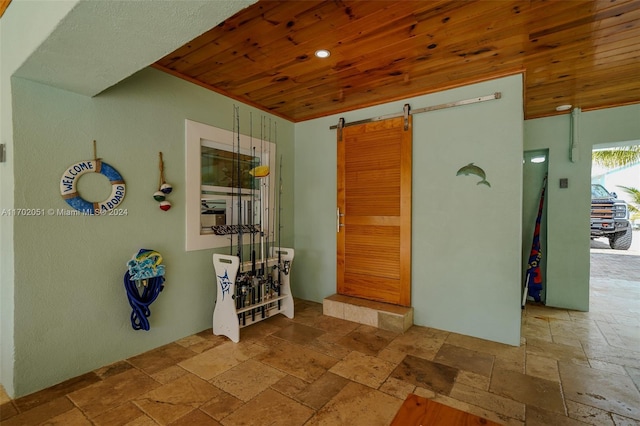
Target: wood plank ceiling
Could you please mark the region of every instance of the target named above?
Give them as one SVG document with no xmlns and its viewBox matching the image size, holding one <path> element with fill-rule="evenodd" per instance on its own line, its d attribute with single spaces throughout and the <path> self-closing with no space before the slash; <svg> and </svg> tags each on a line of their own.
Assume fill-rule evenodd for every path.
<svg viewBox="0 0 640 426">
<path fill-rule="evenodd" d="M 640 0 L 562 0 L 370 1 L 337 0 L 333 1 L 261 1 L 242 11 L 158 61 L 154 67 L 292 121 L 297 122 L 521 72 L 525 73 L 525 119 L 557 115 L 556 105 L 569 104 L 586 110 L 640 103 Z M 332 54 L 323 60 L 314 56 L 316 49 L 328 49 Z"/>
</svg>

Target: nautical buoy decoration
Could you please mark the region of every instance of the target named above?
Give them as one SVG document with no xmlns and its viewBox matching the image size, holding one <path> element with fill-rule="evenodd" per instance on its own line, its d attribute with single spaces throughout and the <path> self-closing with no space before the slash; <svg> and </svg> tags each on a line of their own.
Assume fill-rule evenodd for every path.
<svg viewBox="0 0 640 426">
<path fill-rule="evenodd" d="M 158 296 L 163 289 L 164 285 L 165 266 L 161 264 L 163 260 L 162 255 L 157 251 L 145 249 L 141 249 L 127 264 L 128 269 L 125 273 L 124 278 L 124 285 L 127 295 L 129 303 L 132 308 L 131 319 L 132 328 L 135 330 L 150 330 L 150 325 L 148 319 L 151 313 L 149 306 Z"/>
<path fill-rule="evenodd" d="M 173 188 L 170 184 L 164 183 L 160 186 L 160 191 L 165 194 L 169 194 L 171 193 Z M 164 177 L 161 178 L 164 179 Z"/>
<path fill-rule="evenodd" d="M 166 211 L 171 208 L 171 203 L 166 200 L 166 195 L 170 194 L 173 189 L 172 185 L 166 183 L 164 175 L 164 169 L 163 156 L 162 152 L 159 152 L 159 162 L 160 178 L 159 187 L 158 191 L 154 192 L 153 198 L 161 204 L 159 206 L 161 210 Z"/>
<path fill-rule="evenodd" d="M 88 215 L 99 215 L 107 213 L 120 205 L 124 198 L 126 190 L 125 182 L 120 174 L 115 168 L 104 162 L 96 156 L 96 140 L 93 141 L 94 156 L 94 160 L 87 160 L 78 162 L 69 166 L 62 176 L 60 182 L 60 191 L 63 198 L 72 208 Z M 101 202 L 91 202 L 86 200 L 81 197 L 77 190 L 77 182 L 81 176 L 87 173 L 99 173 L 107 177 L 112 186 L 111 192 L 108 198 Z"/>
</svg>

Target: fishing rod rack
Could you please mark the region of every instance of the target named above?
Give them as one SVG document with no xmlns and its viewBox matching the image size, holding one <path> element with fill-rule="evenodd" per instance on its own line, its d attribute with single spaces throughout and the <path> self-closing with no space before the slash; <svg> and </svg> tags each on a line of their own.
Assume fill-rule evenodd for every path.
<svg viewBox="0 0 640 426">
<path fill-rule="evenodd" d="M 240 257 L 222 254 L 213 254 L 213 262 L 218 284 L 218 296 L 213 315 L 213 334 L 218 335 L 224 335 L 228 337 L 234 342 L 239 342 L 241 328 L 264 320 L 278 314 L 282 314 L 289 318 L 294 318 L 294 303 L 290 287 L 290 274 L 291 266 L 294 256 L 294 249 L 288 248 L 272 247 L 270 255 L 263 266 L 256 268 L 253 262 L 244 262 L 240 265 Z"/>
<path fill-rule="evenodd" d="M 262 321 L 280 313 L 289 318 L 294 317 L 294 303 L 290 286 L 290 270 L 294 255 L 294 249 L 280 247 L 282 223 L 282 159 L 280 162 L 277 225 L 270 201 L 273 187 L 271 183 L 274 175 L 271 170 L 271 120 L 267 132 L 266 118 L 261 118 L 261 131 L 259 152 L 254 144 L 252 133 L 253 125 L 250 119 L 249 157 L 243 159 L 240 132 L 239 107 L 234 106 L 233 123 L 234 147 L 232 156 L 225 162 L 220 162 L 217 167 L 230 172 L 231 186 L 227 195 L 202 200 L 202 207 L 220 217 L 207 223 L 213 232 L 220 235 L 230 235 L 230 254 L 215 253 L 212 258 L 217 284 L 217 298 L 213 315 L 213 334 L 228 336 L 234 343 L 239 341 L 241 328 Z M 243 261 L 243 255 L 250 252 L 250 261 Z M 268 141 L 266 152 L 263 146 Z M 251 237 L 244 239 L 246 233 Z"/>
</svg>

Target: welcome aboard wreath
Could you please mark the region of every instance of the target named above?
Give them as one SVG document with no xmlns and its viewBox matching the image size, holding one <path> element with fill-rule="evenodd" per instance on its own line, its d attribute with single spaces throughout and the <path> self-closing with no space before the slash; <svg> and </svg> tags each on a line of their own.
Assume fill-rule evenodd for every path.
<svg viewBox="0 0 640 426">
<path fill-rule="evenodd" d="M 126 186 L 122 177 L 116 169 L 96 157 L 96 142 L 94 139 L 94 159 L 82 161 L 73 164 L 64 172 L 60 181 L 60 191 L 63 198 L 72 208 L 88 215 L 99 215 L 107 213 L 120 205 L 124 198 L 126 190 Z M 77 190 L 77 182 L 81 176 L 87 173 L 99 173 L 106 177 L 110 182 L 112 186 L 111 194 L 106 200 L 99 202 L 91 202 L 86 200 L 81 197 Z"/>
</svg>

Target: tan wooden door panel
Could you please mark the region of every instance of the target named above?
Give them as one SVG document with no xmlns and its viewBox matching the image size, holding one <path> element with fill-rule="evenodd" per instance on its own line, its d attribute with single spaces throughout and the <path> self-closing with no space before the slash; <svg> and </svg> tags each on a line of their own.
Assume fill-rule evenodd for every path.
<svg viewBox="0 0 640 426">
<path fill-rule="evenodd" d="M 338 150 L 338 235 L 337 254 L 338 276 L 337 291 L 341 294 L 410 307 L 411 269 L 411 119 L 409 115 L 406 130 L 404 117 L 347 127 L 339 131 Z"/>
</svg>

